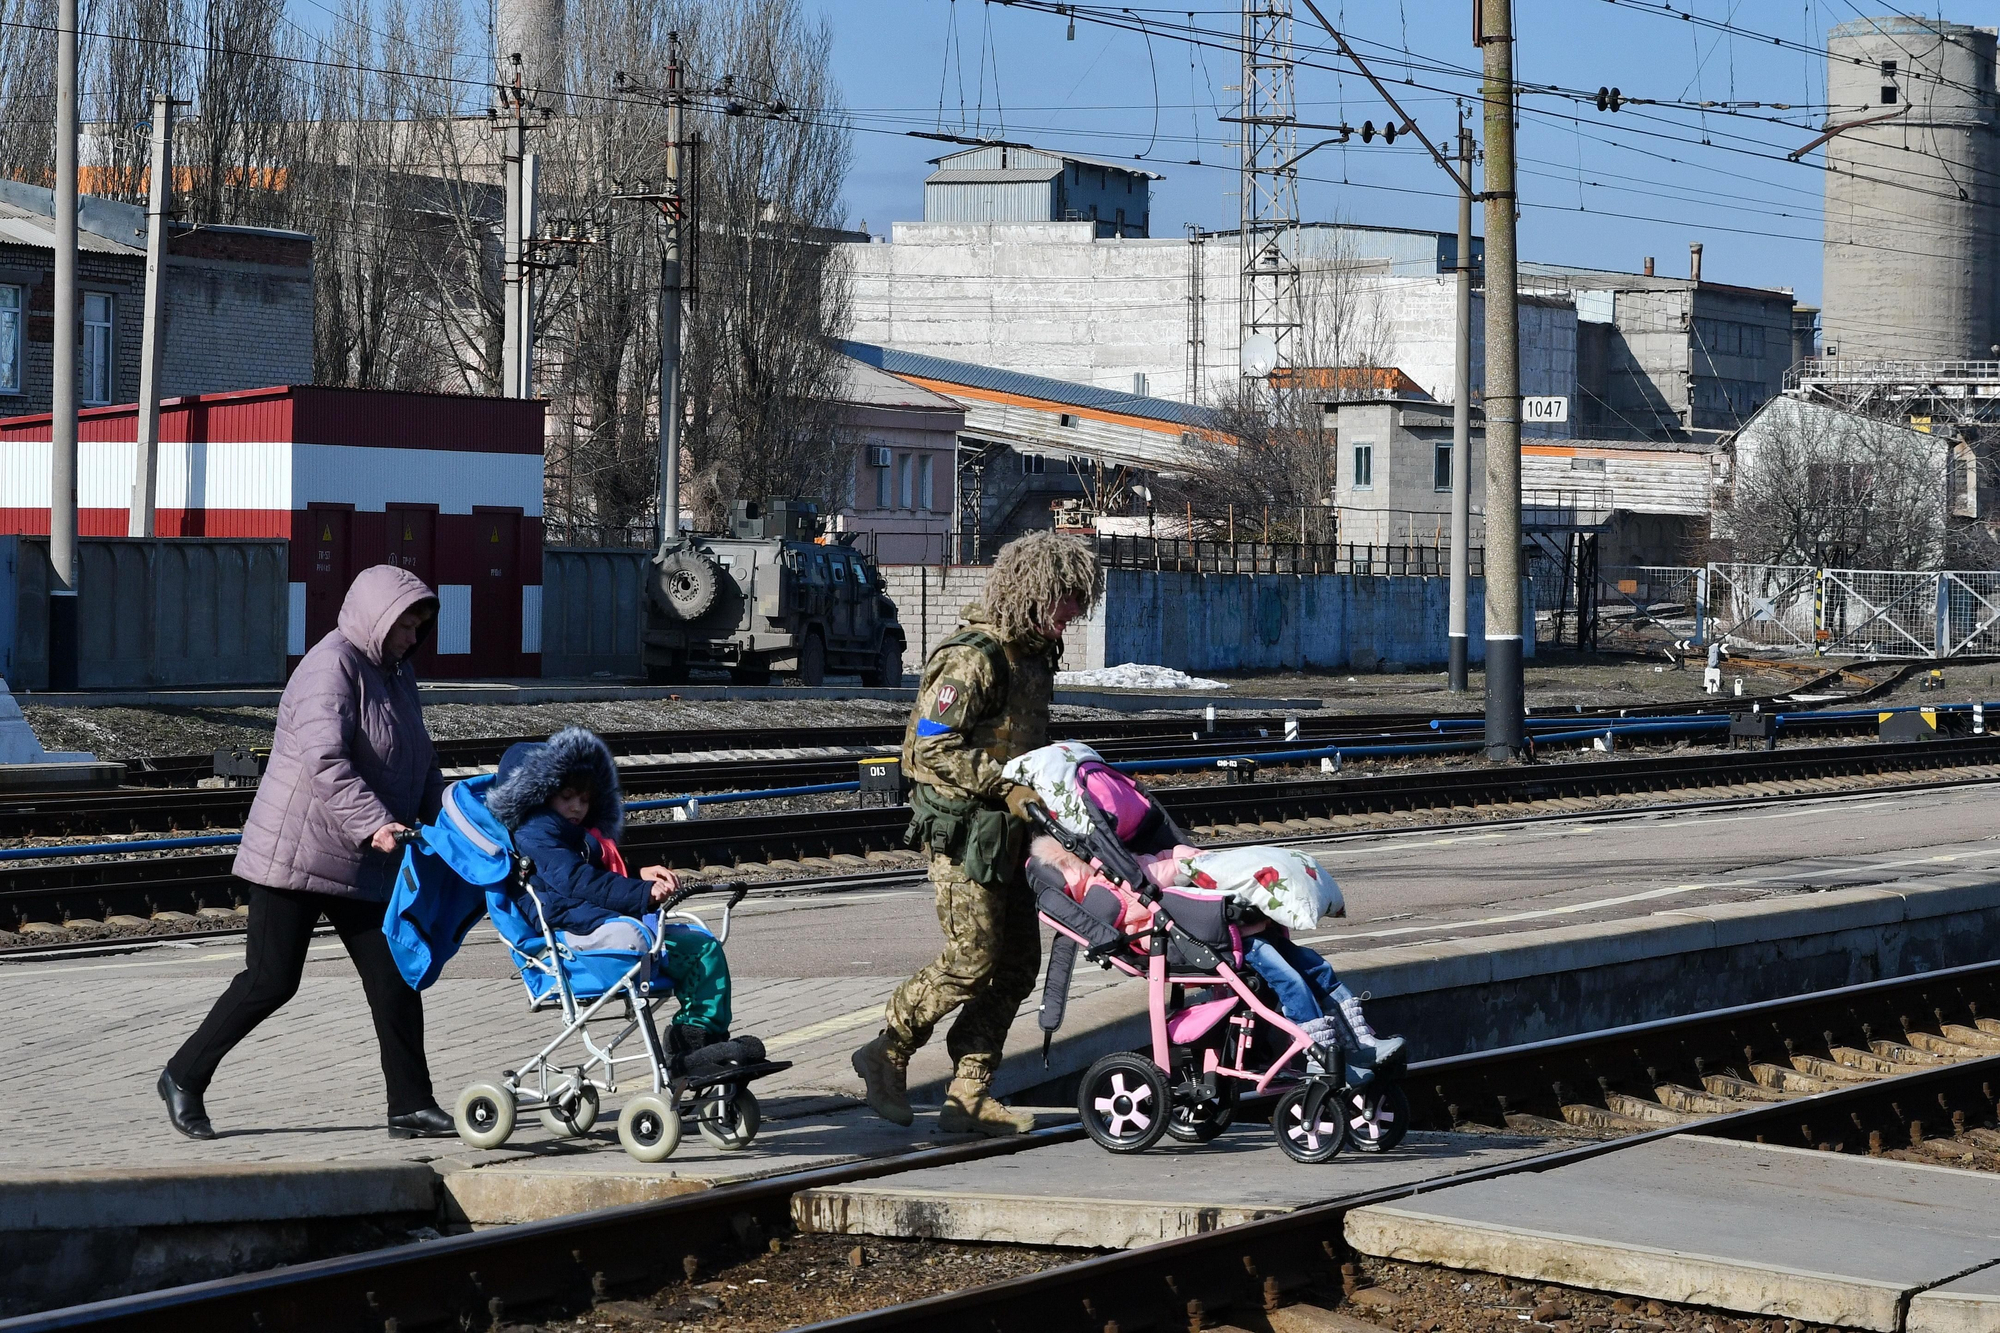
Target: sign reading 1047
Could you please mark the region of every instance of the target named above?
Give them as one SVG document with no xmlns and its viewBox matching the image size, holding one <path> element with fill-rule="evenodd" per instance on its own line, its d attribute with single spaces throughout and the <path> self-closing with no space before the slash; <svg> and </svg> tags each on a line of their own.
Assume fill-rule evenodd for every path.
<svg viewBox="0 0 2000 1333">
<path fill-rule="evenodd" d="M 1522 424 L 1560 424 L 1569 421 L 1569 399 L 1565 396 L 1527 396 L 1522 399 Z"/>
</svg>

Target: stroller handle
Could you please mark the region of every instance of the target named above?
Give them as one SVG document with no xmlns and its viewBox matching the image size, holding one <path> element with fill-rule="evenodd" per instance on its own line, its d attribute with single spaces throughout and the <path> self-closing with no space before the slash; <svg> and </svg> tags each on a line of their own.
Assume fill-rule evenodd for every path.
<svg viewBox="0 0 2000 1333">
<path fill-rule="evenodd" d="M 727 891 L 731 894 L 724 909 L 731 909 L 738 905 L 750 890 L 750 886 L 742 882 L 725 881 L 713 884 L 687 884 L 678 889 L 659 906 L 658 910 L 663 913 L 671 912 L 687 899 L 698 894 Z"/>
<path fill-rule="evenodd" d="M 1136 859 L 1125 853 L 1121 858 L 1109 858 L 1091 845 L 1083 836 L 1075 833 L 1057 820 L 1044 804 L 1036 804 L 1027 808 L 1028 820 L 1035 829 L 1051 837 L 1072 854 L 1121 881 L 1144 901 L 1157 904 L 1161 898 L 1160 891 L 1140 868 Z"/>
</svg>

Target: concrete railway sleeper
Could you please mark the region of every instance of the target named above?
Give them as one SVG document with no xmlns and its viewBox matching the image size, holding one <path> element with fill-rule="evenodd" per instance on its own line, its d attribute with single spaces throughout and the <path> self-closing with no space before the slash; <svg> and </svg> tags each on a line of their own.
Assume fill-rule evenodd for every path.
<svg viewBox="0 0 2000 1333">
<path fill-rule="evenodd" d="M 257 1329 L 262 1333 L 499 1328 L 524 1318 L 556 1319 L 630 1292 L 663 1291 L 759 1251 L 791 1226 L 793 1196 L 805 1191 L 1078 1140 L 1080 1129 L 1066 1126 L 1011 1140 L 929 1150 L 713 1188 L 660 1201 L 511 1226 L 64 1309 L 0 1323 L 5 1332 Z M 813 1326 L 859 1331 L 983 1329 L 1001 1333 L 1102 1333 L 1107 1328 L 1199 1331 L 1229 1325 L 1281 1326 L 1269 1316 L 1300 1299 L 1352 1288 L 1354 1258 L 1342 1229 L 1349 1212 L 1483 1180 L 1552 1170 L 1687 1134 L 1865 1152 L 1895 1136 L 1922 1143 L 1930 1115 L 1968 1142 L 2000 1141 L 1993 1125 L 2000 1082 L 2000 1035 L 1993 1050 L 1941 1065 L 1886 1058 L 1886 1074 L 1726 1112 L 1683 1116 L 1627 1135 L 1331 1199 L 1286 1213 Z M 1673 1052 L 1698 1066 L 1717 1051 L 1776 1024 L 1872 1023 L 1874 1015 L 1924 1010 L 1948 1033 L 1966 1018 L 1982 1033 L 1976 1009 L 2000 994 L 2000 965 L 1980 965 L 1421 1065 L 1411 1069 L 1411 1091 L 1440 1080 L 1467 1088 L 1511 1087 L 1521 1080 L 1581 1085 L 1622 1047 Z"/>
<path fill-rule="evenodd" d="M 1195 836 L 1210 840 L 1304 840 L 1356 830 L 1385 816 L 1469 808 L 1495 819 L 1551 815 L 1672 793 L 1701 793 L 1704 801 L 1821 796 L 1832 790 L 1886 791 L 1990 779 L 2000 762 L 2000 738 L 1987 736 L 1931 742 L 1834 746 L 1773 752 L 1718 752 L 1639 759 L 1379 774 L 1349 778 L 1239 785 L 1162 787 L 1160 800 Z M 908 859 L 901 842 L 909 817 L 907 807 L 877 807 L 631 824 L 624 839 L 627 850 L 682 870 L 821 875 L 875 869 Z M 30 923 L 135 923 L 170 913 L 220 915 L 240 906 L 243 890 L 229 875 L 229 852 L 30 864 L 0 872 L 0 929 L 15 931 Z"/>
</svg>

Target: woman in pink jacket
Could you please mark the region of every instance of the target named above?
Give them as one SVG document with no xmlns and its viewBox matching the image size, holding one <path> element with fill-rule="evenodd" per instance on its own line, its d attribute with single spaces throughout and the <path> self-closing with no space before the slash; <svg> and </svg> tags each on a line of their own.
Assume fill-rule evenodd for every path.
<svg viewBox="0 0 2000 1333">
<path fill-rule="evenodd" d="M 436 595 L 415 575 L 395 565 L 377 565 L 358 574 L 344 600 L 337 626 L 308 651 L 283 692 L 267 768 L 245 825 L 232 873 L 250 883 L 246 965 L 162 1072 L 157 1086 L 175 1130 L 199 1140 L 215 1137 L 202 1097 L 219 1063 L 239 1042 L 297 992 L 314 926 L 323 914 L 333 924 L 360 975 L 377 1034 L 388 1095 L 388 1132 L 394 1138 L 449 1136 L 455 1132 L 453 1117 L 436 1105 L 424 1049 L 422 999 L 400 976 L 381 929 L 399 858 L 395 836 L 437 813 L 444 783 L 424 724 L 409 656 L 430 630 L 439 607 Z"/>
</svg>

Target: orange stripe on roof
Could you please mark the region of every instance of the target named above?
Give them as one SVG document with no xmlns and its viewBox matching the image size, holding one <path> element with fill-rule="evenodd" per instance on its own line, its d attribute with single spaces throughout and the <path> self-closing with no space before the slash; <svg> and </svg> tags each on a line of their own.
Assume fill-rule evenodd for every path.
<svg viewBox="0 0 2000 1333">
<path fill-rule="evenodd" d="M 1116 413 L 1018 394 L 966 385 L 904 373 L 898 377 L 953 396 L 1070 415 L 1110 424 L 1125 426 L 1178 437 L 1188 433 L 1200 433 L 1196 428 L 1149 418 Z"/>
</svg>

